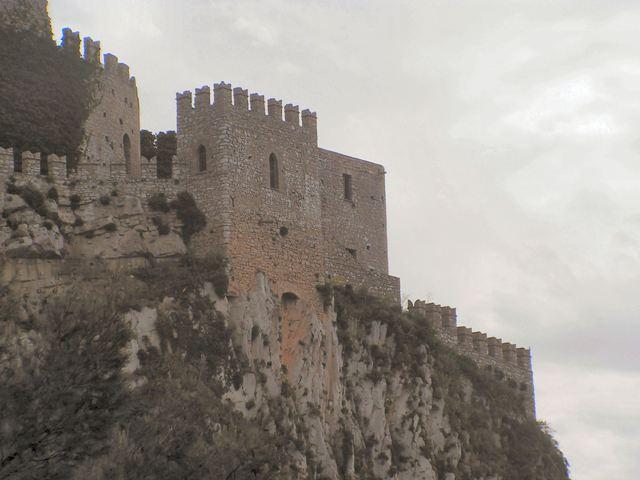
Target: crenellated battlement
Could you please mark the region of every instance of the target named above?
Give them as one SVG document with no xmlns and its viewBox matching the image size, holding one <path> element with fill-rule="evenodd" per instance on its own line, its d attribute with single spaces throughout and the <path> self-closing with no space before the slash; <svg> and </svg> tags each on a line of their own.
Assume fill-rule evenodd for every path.
<svg viewBox="0 0 640 480">
<path fill-rule="evenodd" d="M 65 179 L 67 176 L 67 158 L 64 156 L 61 157 L 54 154 L 44 154 L 39 152 L 21 151 L 11 148 L 5 149 L 0 146 L 0 178 L 7 178 L 13 175 L 34 176 L 46 176 L 55 179 Z"/>
<path fill-rule="evenodd" d="M 533 375 L 530 349 L 522 348 L 496 337 L 488 337 L 487 333 L 474 331 L 470 328 L 457 325 L 457 313 L 455 308 L 417 300 L 409 303 L 408 310 L 425 317 L 434 330 L 439 339 L 459 354 L 473 360 L 478 366 L 495 371 L 497 375 L 502 376 L 511 381 L 521 390 L 528 392 L 531 396 L 531 401 L 527 404 L 533 410 Z"/>
<path fill-rule="evenodd" d="M 257 93 L 251 93 L 246 89 L 239 87 L 232 88 L 232 84 L 223 82 L 213 84 L 213 100 L 211 87 L 207 86 L 196 88 L 194 92 L 187 91 L 176 94 L 178 113 L 185 118 L 193 113 L 200 114 L 204 112 L 224 112 L 228 111 L 243 112 L 248 112 L 254 115 L 261 116 L 285 123 L 301 129 L 317 131 L 317 114 L 307 109 L 301 112 L 298 106 L 290 103 L 283 106 L 283 101 L 275 98 L 269 98 L 265 103 L 265 96 Z"/>
<path fill-rule="evenodd" d="M 105 74 L 120 79 L 134 86 L 136 85 L 136 79 L 130 75 L 130 69 L 127 64 L 119 62 L 118 57 L 110 53 L 104 54 L 104 63 L 101 63 L 101 42 L 93 40 L 91 37 L 85 37 L 81 42 L 81 37 L 80 32 L 76 32 L 69 28 L 64 28 L 62 34 L 62 38 L 60 46 L 63 50 L 80 57 L 81 55 L 81 44 L 82 46 L 82 58 L 89 63 L 102 66 Z"/>
</svg>

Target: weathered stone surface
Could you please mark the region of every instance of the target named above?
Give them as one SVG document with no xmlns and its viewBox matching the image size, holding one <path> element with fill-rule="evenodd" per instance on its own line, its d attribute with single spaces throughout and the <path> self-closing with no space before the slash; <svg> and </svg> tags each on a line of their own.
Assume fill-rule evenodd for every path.
<svg viewBox="0 0 640 480">
<path fill-rule="evenodd" d="M 20 196 L 13 194 L 6 194 L 4 196 L 3 211 L 8 214 L 21 210 L 27 209 L 29 207 L 24 200 Z"/>
<path fill-rule="evenodd" d="M 187 249 L 181 237 L 174 232 L 171 232 L 166 235 L 148 234 L 143 235 L 143 239 L 146 251 L 156 258 L 161 258 L 172 257 L 185 254 L 187 253 Z"/>
</svg>

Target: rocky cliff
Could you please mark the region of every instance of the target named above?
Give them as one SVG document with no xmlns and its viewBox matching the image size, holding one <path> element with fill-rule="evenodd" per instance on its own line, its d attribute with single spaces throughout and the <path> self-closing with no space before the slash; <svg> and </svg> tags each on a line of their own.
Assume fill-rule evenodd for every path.
<svg viewBox="0 0 640 480">
<path fill-rule="evenodd" d="M 117 193 L 87 202 L 69 193 L 68 186 L 33 180 L 12 179 L 0 197 L 0 248 L 3 284 L 0 294 L 0 382 L 0 479 L 62 478 L 131 479 L 139 478 L 380 479 L 486 480 L 567 479 L 566 462 L 546 428 L 529 417 L 522 394 L 440 343 L 425 318 L 348 287 L 318 286 L 318 297 L 325 305 L 323 314 L 299 304 L 295 298 L 277 298 L 270 289 L 269 279 L 258 272 L 256 290 L 233 297 L 227 296 L 224 258 L 189 258 L 174 208 L 155 209 L 147 201 Z"/>
</svg>

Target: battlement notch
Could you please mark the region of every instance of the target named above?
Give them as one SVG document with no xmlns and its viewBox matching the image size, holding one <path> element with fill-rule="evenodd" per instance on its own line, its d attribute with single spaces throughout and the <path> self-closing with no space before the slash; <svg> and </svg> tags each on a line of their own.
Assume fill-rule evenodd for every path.
<svg viewBox="0 0 640 480">
<path fill-rule="evenodd" d="M 37 177 L 47 176 L 56 179 L 62 179 L 67 177 L 67 161 L 66 157 L 60 157 L 54 154 L 48 154 L 39 152 L 23 151 L 12 148 L 5 149 L 0 147 L 0 176 L 7 178 L 12 175 L 17 175 Z"/>
</svg>

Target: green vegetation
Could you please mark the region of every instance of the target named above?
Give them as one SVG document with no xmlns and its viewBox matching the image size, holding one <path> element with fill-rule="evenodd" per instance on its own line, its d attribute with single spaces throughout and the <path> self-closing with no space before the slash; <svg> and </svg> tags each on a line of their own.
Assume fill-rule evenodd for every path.
<svg viewBox="0 0 640 480">
<path fill-rule="evenodd" d="M 0 323 L 4 332 L 13 331 L 13 336 L 2 336 L 0 344 L 10 357 L 4 362 L 0 376 L 3 387 L 0 391 L 0 421 L 3 425 L 3 434 L 0 438 L 0 478 L 23 479 L 50 478 L 60 479 L 69 478 L 75 464 L 84 459 L 104 453 L 108 449 L 105 441 L 111 430 L 124 415 L 128 395 L 120 371 L 126 359 L 123 349 L 129 339 L 129 331 L 118 315 L 117 295 L 93 295 L 79 286 L 49 302 L 42 319 L 32 316 L 25 322 L 18 313 L 14 303 L 5 290 L 0 296 Z M 19 341 L 16 348 L 6 349 L 9 345 L 31 330 L 36 350 L 32 353 L 27 342 Z"/>
<path fill-rule="evenodd" d="M 147 201 L 149 208 L 153 211 L 164 213 L 168 213 L 171 209 L 175 209 L 178 219 L 183 223 L 182 234 L 185 243 L 189 243 L 192 236 L 201 231 L 206 225 L 206 218 L 204 214 L 198 207 L 193 197 L 190 193 L 185 191 L 178 194 L 176 198 L 169 203 L 164 193 L 158 192 L 150 195 Z M 161 235 L 168 234 L 170 230 L 159 217 L 152 219 L 158 228 Z"/>
<path fill-rule="evenodd" d="M 201 231 L 206 225 L 206 218 L 203 212 L 198 207 L 192 195 L 188 192 L 180 192 L 175 200 L 170 203 L 170 207 L 176 210 L 178 219 L 183 223 L 183 238 L 186 244 L 189 242 L 193 235 Z"/>
<path fill-rule="evenodd" d="M 141 144 L 141 154 L 148 159 L 156 157 L 157 161 L 157 170 L 158 178 L 172 178 L 172 168 L 173 156 L 177 155 L 177 139 L 176 132 L 172 131 L 162 132 L 155 134 L 147 130 L 141 130 L 140 134 Z"/>
<path fill-rule="evenodd" d="M 222 399 L 222 394 L 231 388 L 246 362 L 233 346 L 232 333 L 225 321 L 201 291 L 203 279 L 220 279 L 224 274 L 224 261 L 186 259 L 182 263 L 148 268 L 138 272 L 135 278 L 126 275 L 96 281 L 96 271 L 90 269 L 76 274 L 75 285 L 66 292 L 48 299 L 43 314 L 24 318 L 6 289 L 0 289 L 0 328 L 9 334 L 0 337 L 0 351 L 5 353 L 0 374 L 3 387 L 0 391 L 0 421 L 4 431 L 0 438 L 0 478 L 23 480 L 41 478 L 106 480 L 200 478 L 266 479 L 271 480 L 291 478 L 281 470 L 286 463 L 286 437 L 268 433 L 266 423 L 246 420 Z M 124 317 L 124 312 L 161 297 L 164 292 L 176 299 L 160 310 L 157 328 L 160 339 L 160 349 L 150 345 L 138 352 L 139 368 L 131 379 L 122 372 L 128 360 L 126 347 L 133 336 Z M 130 381 L 135 381 L 138 388 L 129 388 Z M 160 284 L 167 290 L 158 292 Z"/>
<path fill-rule="evenodd" d="M 81 199 L 81 198 L 78 194 L 74 194 L 69 197 L 70 203 L 70 208 L 75 211 L 76 210 L 80 207 Z"/>
<path fill-rule="evenodd" d="M 201 258 L 188 256 L 183 257 L 176 263 L 163 263 L 136 271 L 134 276 L 149 286 L 148 293 L 152 296 L 146 297 L 153 302 L 162 301 L 163 298 L 175 296 L 179 292 L 181 300 L 188 301 L 190 295 L 194 295 L 199 292 L 203 285 L 208 282 L 212 284 L 217 295 L 221 297 L 226 294 L 229 282 L 226 272 L 226 260 L 217 254 Z"/>
<path fill-rule="evenodd" d="M 77 157 L 84 138 L 83 126 L 95 102 L 98 69 L 77 56 L 58 48 L 51 37 L 41 36 L 29 31 L 16 31 L 9 25 L 0 23 L 0 57 L 2 61 L 0 72 L 0 84 L 2 88 L 0 99 L 0 146 L 65 155 L 73 168 L 73 159 Z"/>
<path fill-rule="evenodd" d="M 19 186 L 13 183 L 10 183 L 7 189 L 8 193 L 19 195 L 25 202 L 28 205 L 41 216 L 46 218 L 48 216 L 49 212 L 46 206 L 44 195 L 39 190 L 33 186 L 28 184 L 23 186 Z"/>
<path fill-rule="evenodd" d="M 156 211 L 164 213 L 168 213 L 170 211 L 170 207 L 167 199 L 164 193 L 157 192 L 150 195 L 147 201 L 149 207 L 152 211 Z"/>
</svg>

